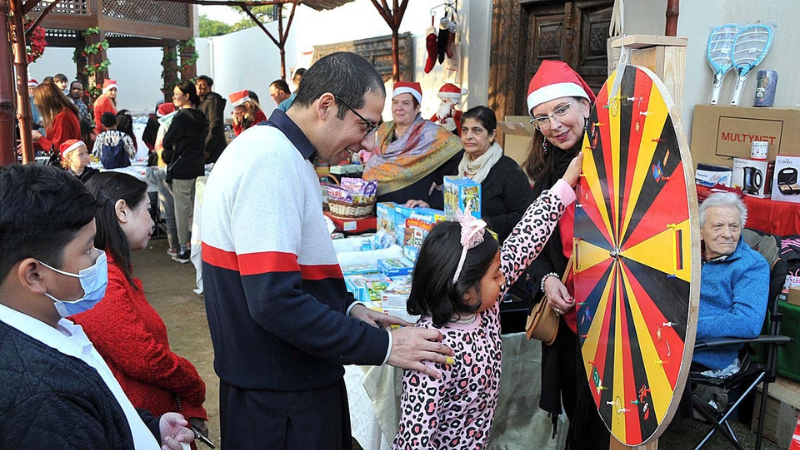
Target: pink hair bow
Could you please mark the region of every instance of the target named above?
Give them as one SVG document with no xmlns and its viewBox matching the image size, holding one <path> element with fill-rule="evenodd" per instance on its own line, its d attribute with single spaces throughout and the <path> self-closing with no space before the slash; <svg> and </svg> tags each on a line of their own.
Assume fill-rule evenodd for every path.
<svg viewBox="0 0 800 450">
<path fill-rule="evenodd" d="M 475 218 L 471 212 L 472 200 L 470 200 L 467 205 L 463 214 L 457 213 L 457 217 L 461 224 L 461 237 L 460 242 L 463 248 L 461 256 L 452 283 L 456 283 L 461 273 L 467 254 L 468 250 L 474 248 L 483 242 L 485 229 L 487 224 L 484 220 Z"/>
</svg>

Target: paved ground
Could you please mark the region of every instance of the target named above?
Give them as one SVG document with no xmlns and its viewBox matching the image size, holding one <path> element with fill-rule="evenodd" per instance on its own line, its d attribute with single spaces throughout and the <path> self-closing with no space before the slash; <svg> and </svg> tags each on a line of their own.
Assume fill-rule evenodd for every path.
<svg viewBox="0 0 800 450">
<path fill-rule="evenodd" d="M 207 384 L 206 408 L 209 413 L 209 427 L 212 439 L 219 444 L 218 387 L 218 379 L 213 369 L 213 356 L 205 313 L 203 297 L 193 293 L 195 276 L 194 267 L 190 264 L 179 264 L 170 260 L 166 253 L 167 245 L 164 239 L 152 241 L 149 248 L 134 255 L 133 259 L 136 276 L 142 279 L 147 298 L 164 320 L 167 326 L 173 351 L 193 362 Z M 670 450 L 692 449 L 701 438 L 705 431 L 704 426 L 695 420 L 682 420 L 676 422 L 659 440 L 659 448 Z M 742 440 L 744 449 L 754 449 L 755 433 L 749 432 L 749 424 L 735 423 L 733 429 Z M 705 448 L 711 450 L 733 448 L 722 438 L 716 435 Z M 778 446 L 766 441 L 762 448 L 766 450 L 777 450 Z M 527 449 L 522 442 L 519 449 Z M 206 448 L 200 444 L 199 449 Z"/>
</svg>

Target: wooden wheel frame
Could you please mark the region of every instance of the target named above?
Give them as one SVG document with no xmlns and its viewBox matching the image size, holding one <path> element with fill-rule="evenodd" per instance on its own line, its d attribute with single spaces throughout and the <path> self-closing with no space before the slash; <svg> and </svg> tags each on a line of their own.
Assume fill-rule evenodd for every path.
<svg viewBox="0 0 800 450">
<path fill-rule="evenodd" d="M 668 425 L 677 409 L 687 379 L 695 337 L 700 283 L 700 244 L 696 194 L 690 153 L 678 112 L 662 82 L 649 70 L 634 66 L 625 66 L 618 92 L 610 100 L 608 93 L 618 72 L 611 75 L 601 90 L 592 110 L 583 144 L 585 155 L 576 206 L 573 251 L 575 257 L 574 282 L 578 328 L 584 367 L 598 412 L 615 438 L 627 446 L 642 445 L 656 439 Z"/>
</svg>

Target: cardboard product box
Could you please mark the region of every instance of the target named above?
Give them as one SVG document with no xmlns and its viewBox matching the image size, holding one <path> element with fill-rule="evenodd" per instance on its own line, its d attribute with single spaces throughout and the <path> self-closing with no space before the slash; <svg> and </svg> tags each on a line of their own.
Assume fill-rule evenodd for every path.
<svg viewBox="0 0 800 450">
<path fill-rule="evenodd" d="M 472 215 L 476 218 L 481 218 L 481 184 L 467 178 L 451 176 L 444 176 L 444 183 L 443 191 L 444 199 L 444 215 L 447 220 L 457 220 L 457 216 L 463 214 L 468 204 L 471 204 Z"/>
<path fill-rule="evenodd" d="M 412 261 L 416 261 L 418 255 L 424 239 L 435 224 L 418 218 L 410 218 L 406 220 L 405 233 L 403 241 L 403 250 L 404 256 Z"/>
<path fill-rule="evenodd" d="M 404 306 L 404 308 L 383 308 L 383 312 L 390 315 L 397 317 L 406 321 L 412 324 L 416 323 L 420 316 L 411 315 L 407 311 Z M 392 328 L 399 328 L 393 325 Z"/>
<path fill-rule="evenodd" d="M 771 194 L 773 174 L 775 164 L 774 161 L 767 161 L 742 158 L 734 158 L 733 163 L 732 185 L 741 189 L 747 195 L 760 198 L 769 198 Z"/>
<path fill-rule="evenodd" d="M 368 273 L 370 274 L 349 275 L 344 277 L 346 285 L 348 291 L 352 293 L 356 299 L 361 302 L 380 301 L 382 293 L 385 291 L 391 282 L 390 279 L 381 273 Z"/>
<path fill-rule="evenodd" d="M 776 381 L 769 386 L 763 433 L 765 438 L 775 443 L 783 449 L 787 449 L 791 443 L 792 437 L 800 412 L 800 384 L 779 376 Z M 755 404 L 751 426 L 753 432 L 757 431 L 760 404 L 761 400 L 761 387 L 759 384 L 755 399 Z"/>
<path fill-rule="evenodd" d="M 515 160 L 522 167 L 527 156 L 528 150 L 535 128 L 530 122 L 531 117 L 527 115 L 521 116 L 512 116 L 510 115 L 505 117 L 505 121 L 498 122 L 497 127 L 503 134 L 503 146 L 504 154 Z"/>
<path fill-rule="evenodd" d="M 711 187 L 720 184 L 730 187 L 731 185 L 732 171 L 731 167 L 712 165 L 713 164 L 698 163 L 695 175 L 695 183 L 702 186 Z"/>
<path fill-rule="evenodd" d="M 376 204 L 376 215 L 377 217 L 376 222 L 377 230 L 383 230 L 388 233 L 395 234 L 395 210 L 398 205 L 393 202 L 381 202 Z"/>
<path fill-rule="evenodd" d="M 380 272 L 379 266 L 375 264 L 369 263 L 359 263 L 361 264 L 342 265 L 341 268 L 344 276 L 351 275 L 357 275 L 371 273 L 375 273 Z"/>
<path fill-rule="evenodd" d="M 403 244 L 405 233 L 405 224 L 407 219 L 410 218 L 414 208 L 410 208 L 403 205 L 396 204 L 394 211 L 395 229 L 396 243 L 401 246 L 405 245 Z"/>
<path fill-rule="evenodd" d="M 694 164 L 705 163 L 720 165 L 730 165 L 730 158 L 750 158 L 753 141 L 769 141 L 767 160 L 774 160 L 777 155 L 800 155 L 800 109 L 782 108 L 735 107 L 712 105 L 698 105 L 695 107 L 692 128 L 691 153 Z"/>
<path fill-rule="evenodd" d="M 798 173 L 800 173 L 800 157 L 779 155 L 775 161 L 772 191 L 772 200 L 787 202 L 800 203 L 800 185 L 798 182 Z"/>
<path fill-rule="evenodd" d="M 409 217 L 409 218 L 414 219 L 418 219 L 430 224 L 436 224 L 445 220 L 445 215 L 444 211 L 431 208 L 413 208 Z"/>
<path fill-rule="evenodd" d="M 389 258 L 387 259 L 382 259 L 378 260 L 378 267 L 381 272 L 388 277 L 393 278 L 399 276 L 407 275 L 411 273 L 415 264 L 407 258 Z"/>
</svg>

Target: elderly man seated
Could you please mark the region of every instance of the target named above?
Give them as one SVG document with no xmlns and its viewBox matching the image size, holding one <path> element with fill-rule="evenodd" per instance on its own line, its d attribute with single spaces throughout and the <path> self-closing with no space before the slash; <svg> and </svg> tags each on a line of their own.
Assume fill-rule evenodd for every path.
<svg viewBox="0 0 800 450">
<path fill-rule="evenodd" d="M 699 208 L 701 235 L 703 247 L 699 313 L 696 339 L 700 341 L 710 338 L 725 337 L 752 338 L 760 333 L 765 317 L 768 299 L 770 267 L 765 259 L 757 252 L 749 247 L 740 236 L 747 217 L 747 211 L 743 202 L 734 193 L 716 193 L 708 197 Z M 692 362 L 713 370 L 722 370 L 732 365 L 737 358 L 741 345 L 721 348 L 696 350 Z"/>
</svg>

